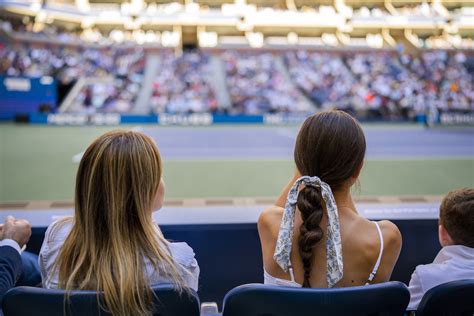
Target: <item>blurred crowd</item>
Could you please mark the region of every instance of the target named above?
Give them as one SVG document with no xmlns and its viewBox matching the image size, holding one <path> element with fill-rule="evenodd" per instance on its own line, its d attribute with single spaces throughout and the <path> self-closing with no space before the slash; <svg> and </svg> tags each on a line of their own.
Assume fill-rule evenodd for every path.
<svg viewBox="0 0 474 316">
<path fill-rule="evenodd" d="M 419 57 L 415 58 L 409 55 L 404 55 L 401 59 L 404 65 L 415 75 L 420 86 L 418 91 L 424 104 L 433 104 L 439 109 L 451 109 L 474 110 L 474 57 L 467 58 L 461 51 L 451 55 L 446 51 L 431 51 L 423 54 Z"/>
<path fill-rule="evenodd" d="M 348 54 L 334 54 L 314 52 L 297 51 L 285 54 L 285 59 L 290 71 L 292 79 L 309 98 L 320 108 L 335 108 L 344 109 L 361 117 L 393 119 L 406 118 L 410 119 L 419 114 L 424 114 L 433 107 L 439 110 L 444 109 L 474 110 L 473 73 L 468 70 L 468 58 L 460 52 L 451 55 L 444 51 L 436 51 L 424 52 L 418 57 L 380 52 Z"/>
<path fill-rule="evenodd" d="M 15 20 L 4 20 L 0 19 L 0 29 L 8 34 L 17 33 L 23 35 L 27 35 L 39 39 L 49 39 L 64 42 L 76 42 L 80 39 L 80 35 L 79 31 L 68 29 L 62 28 L 56 25 L 50 24 L 43 24 L 41 29 L 35 28 L 34 20 L 30 20 L 29 22 L 23 23 L 23 21 Z"/>
<path fill-rule="evenodd" d="M 277 66 L 277 57 L 271 54 L 267 53 L 255 55 L 243 54 L 233 51 L 227 51 L 221 55 L 225 63 L 228 90 L 233 104 L 230 113 L 238 113 L 255 114 L 285 112 L 297 112 L 310 111 L 308 104 L 300 92 L 285 76 L 282 70 Z"/>
<path fill-rule="evenodd" d="M 159 64 L 156 76 L 152 84 L 152 97 L 150 101 L 151 111 L 158 113 L 163 112 L 178 113 L 215 112 L 218 108 L 215 90 L 212 84 L 212 69 L 209 57 L 197 52 L 187 52 L 177 57 L 170 51 L 164 51 L 160 53 Z"/>
<path fill-rule="evenodd" d="M 131 73 L 138 73 L 143 72 L 144 64 L 144 54 L 142 48 L 126 49 L 120 49 L 112 47 L 100 49 L 81 47 L 52 47 L 18 44 L 0 46 L 0 73 L 12 76 L 26 76 L 30 77 L 53 76 L 58 80 L 65 84 L 82 77 L 128 76 Z"/>
<path fill-rule="evenodd" d="M 77 79 L 84 76 L 101 79 L 93 84 L 85 83 L 80 92 L 74 100 L 70 111 L 75 112 L 93 113 L 98 112 L 109 112 L 126 113 L 131 111 L 139 94 L 142 83 L 146 58 L 143 50 L 139 48 L 133 49 L 119 49 L 94 50 L 90 53 L 95 55 L 94 59 L 84 60 L 88 66 L 90 60 L 95 60 L 94 64 L 86 74 L 74 77 Z"/>
<path fill-rule="evenodd" d="M 100 111 L 126 112 L 130 105 L 125 106 L 125 103 L 133 104 L 134 100 L 138 94 L 144 69 L 145 56 L 142 48 L 122 49 L 111 47 L 101 49 L 81 47 L 51 47 L 22 44 L 6 45 L 0 46 L 0 74 L 12 76 L 21 76 L 34 77 L 51 76 L 58 80 L 59 84 L 68 85 L 83 77 L 111 79 L 111 84 L 99 84 L 92 86 L 85 86 L 74 102 L 75 111 L 95 112 Z"/>
<path fill-rule="evenodd" d="M 186 52 L 177 57 L 172 51 L 160 50 L 156 61 L 151 84 L 152 89 L 148 113 L 187 113 L 225 111 L 219 106 L 216 89 L 223 86 L 229 94 L 232 106 L 225 110 L 231 114 L 294 113 L 315 111 L 313 106 L 321 109 L 334 108 L 343 109 L 365 118 L 398 119 L 412 119 L 431 110 L 474 110 L 474 58 L 459 51 L 432 50 L 423 52 L 416 56 L 389 51 L 353 52 L 290 51 L 281 55 L 232 51 L 225 51 L 217 55 L 223 61 L 226 83 L 219 85 L 216 81 L 216 69 L 211 62 L 210 56 L 198 51 Z M 65 86 L 84 78 L 94 78 L 93 84 L 85 83 L 73 101 L 69 111 L 86 113 L 105 112 L 117 112 L 124 113 L 132 111 L 143 84 L 146 57 L 143 48 L 120 48 L 113 46 L 105 48 L 54 46 L 17 43 L 0 45 L 0 74 L 31 77 L 52 76 Z"/>
</svg>

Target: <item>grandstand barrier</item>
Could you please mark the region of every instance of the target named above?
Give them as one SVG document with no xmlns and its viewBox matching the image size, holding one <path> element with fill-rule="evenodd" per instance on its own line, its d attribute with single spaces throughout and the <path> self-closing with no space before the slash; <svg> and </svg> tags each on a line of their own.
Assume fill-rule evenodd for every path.
<svg viewBox="0 0 474 316">
<path fill-rule="evenodd" d="M 439 123 L 442 125 L 474 125 L 474 112 L 464 111 L 444 111 L 446 112 L 441 112 L 439 116 Z"/>
<path fill-rule="evenodd" d="M 141 115 L 135 115 L 108 113 L 96 114 L 69 114 L 65 113 L 57 114 L 35 114 L 29 114 L 29 122 L 33 124 L 66 125 L 107 125 L 130 124 L 151 124 L 166 125 L 199 126 L 207 126 L 215 124 L 262 124 L 269 125 L 298 124 L 302 123 L 306 117 L 310 115 L 310 113 L 294 115 L 284 114 L 248 115 L 237 115 L 215 114 L 204 113 L 184 114 L 163 114 Z"/>
<path fill-rule="evenodd" d="M 55 110 L 56 104 L 56 84 L 57 86 L 56 80 L 52 77 L 47 76 L 36 78 L 0 76 L 0 120 L 11 120 L 20 115 L 28 115 L 33 112 L 44 111 L 50 112 Z"/>
<path fill-rule="evenodd" d="M 229 224 L 209 224 L 159 225 L 167 240 L 187 242 L 193 249 L 200 266 L 200 274 L 199 295 L 202 301 L 216 302 L 221 306 L 225 294 L 234 287 L 247 283 L 263 283 L 263 268 L 260 244 L 256 223 L 231 223 Z M 412 273 L 417 265 L 431 263 L 440 249 L 437 235 L 438 219 L 406 219 L 404 220 L 393 220 L 400 230 L 403 237 L 403 244 L 401 253 L 390 280 L 399 281 L 408 284 Z M 33 227 L 32 235 L 28 244 L 28 251 L 38 253 L 44 238 L 46 227 Z"/>
<path fill-rule="evenodd" d="M 216 124 L 246 124 L 269 125 L 297 125 L 302 123 L 312 113 L 296 114 L 276 114 L 254 115 L 235 115 L 203 113 L 185 114 L 163 114 L 137 115 L 110 113 L 86 114 L 67 113 L 45 114 L 34 113 L 28 115 L 28 122 L 32 124 L 65 125 L 109 125 L 132 124 L 153 124 L 167 126 L 175 125 L 184 126 L 208 126 Z M 442 125 L 474 125 L 474 112 L 457 110 L 459 111 L 446 111 L 440 112 L 434 120 L 435 124 Z M 415 123 L 425 124 L 427 121 L 427 115 L 417 115 Z M 375 122 L 405 123 L 408 121 L 382 121 Z"/>
<path fill-rule="evenodd" d="M 216 302 L 221 306 L 222 300 L 227 292 L 236 286 L 247 283 L 263 283 L 262 255 L 257 228 L 257 219 L 264 205 L 233 207 L 225 206 L 174 207 L 168 206 L 153 215 L 165 237 L 169 240 L 187 242 L 193 249 L 200 267 L 199 295 L 203 302 Z M 411 202 L 400 204 L 358 204 L 358 208 L 362 215 L 371 220 L 389 219 L 399 228 L 403 238 L 403 244 L 400 256 L 393 272 L 391 280 L 408 283 L 416 265 L 431 263 L 441 247 L 438 240 L 438 221 L 439 203 L 428 203 Z M 72 208 L 68 208 L 0 210 L 0 219 L 10 214 L 29 220 L 32 225 L 32 234 L 26 251 L 36 253 L 40 251 L 46 229 L 51 222 L 65 216 L 73 214 Z"/>
</svg>

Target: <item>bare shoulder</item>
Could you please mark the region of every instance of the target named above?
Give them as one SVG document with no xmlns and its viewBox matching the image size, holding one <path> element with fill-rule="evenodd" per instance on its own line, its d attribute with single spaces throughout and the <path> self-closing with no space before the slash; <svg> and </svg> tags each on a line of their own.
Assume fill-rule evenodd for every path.
<svg viewBox="0 0 474 316">
<path fill-rule="evenodd" d="M 395 249 L 399 249 L 401 248 L 402 240 L 402 236 L 400 232 L 400 231 L 396 225 L 390 221 L 386 220 L 385 220 L 378 222 L 380 227 L 382 231 L 382 234 L 384 238 L 384 244 L 389 248 Z"/>
<path fill-rule="evenodd" d="M 362 252 L 366 254 L 366 258 L 371 262 L 376 259 L 379 253 L 380 245 L 379 237 L 374 222 L 360 216 L 361 217 L 356 217 L 349 227 L 350 227 L 351 244 L 353 244 L 360 248 Z M 401 241 L 402 241 L 400 232 L 397 226 L 391 222 L 386 220 L 377 222 L 381 230 L 384 244 L 384 248 L 387 253 L 398 254 L 401 248 Z M 358 243 L 352 238 L 354 232 L 358 233 L 361 232 L 366 232 L 363 234 L 358 234 Z"/>
<path fill-rule="evenodd" d="M 272 206 L 262 211 L 259 217 L 258 222 L 258 229 L 260 234 L 268 234 L 273 235 L 274 231 L 278 232 L 283 214 L 284 209 L 280 207 L 276 206 Z"/>
</svg>

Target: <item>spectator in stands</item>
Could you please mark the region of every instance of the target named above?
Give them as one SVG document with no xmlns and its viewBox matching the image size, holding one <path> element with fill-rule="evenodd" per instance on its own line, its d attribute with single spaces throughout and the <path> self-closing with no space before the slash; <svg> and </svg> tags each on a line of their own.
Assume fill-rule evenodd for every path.
<svg viewBox="0 0 474 316">
<path fill-rule="evenodd" d="M 306 113 L 313 110 L 310 104 L 306 102 L 302 95 L 284 75 L 278 65 L 277 61 L 279 57 L 268 53 L 260 54 L 256 55 L 242 54 L 236 51 L 227 51 L 221 55 L 225 63 L 227 79 L 227 84 L 233 105 L 229 112 L 232 114 L 254 114 L 300 112 Z"/>
<path fill-rule="evenodd" d="M 457 280 L 470 279 L 474 279 L 474 188 L 466 188 L 452 191 L 445 196 L 440 207 L 439 234 L 439 240 L 442 248 L 432 263 L 425 265 L 419 265 L 412 275 L 409 287 L 411 298 L 408 308 L 410 310 L 415 310 L 419 304 L 424 295 L 429 289 L 441 284 Z"/>
<path fill-rule="evenodd" d="M 48 227 L 40 253 L 40 265 L 44 288 L 59 288 L 68 291 L 75 289 L 103 291 L 105 307 L 115 315 L 149 315 L 152 304 L 151 286 L 163 283 L 174 283 L 178 289 L 192 288 L 197 291 L 199 270 L 193 251 L 186 243 L 173 243 L 166 241 L 151 214 L 162 207 L 164 194 L 164 183 L 161 178 L 162 174 L 161 160 L 157 147 L 152 139 L 141 133 L 130 131 L 113 131 L 100 136 L 86 150 L 78 168 L 75 193 L 75 216 L 58 220 Z"/>
<path fill-rule="evenodd" d="M 150 101 L 150 105 L 154 112 L 181 113 L 215 112 L 218 106 L 215 92 L 212 85 L 212 69 L 207 55 L 196 52 L 186 52 L 178 58 L 168 51 L 163 51 L 161 54 L 159 69 L 156 77 L 153 82 L 153 93 Z"/>
<path fill-rule="evenodd" d="M 397 227 L 389 221 L 373 222 L 359 215 L 352 198 L 351 187 L 356 183 L 362 168 L 366 146 L 365 137 L 361 127 L 350 115 L 340 111 L 326 111 L 309 117 L 304 123 L 297 137 L 294 156 L 297 169 L 294 177 L 282 192 L 275 206 L 263 211 L 258 221 L 258 228 L 262 246 L 264 269 L 264 279 L 266 284 L 296 287 L 314 287 L 325 288 L 354 286 L 388 281 L 401 250 L 401 236 Z"/>
<path fill-rule="evenodd" d="M 3 296 L 10 288 L 14 287 L 16 282 L 20 277 L 23 271 L 22 264 L 21 249 L 28 241 L 31 235 L 31 227 L 28 221 L 19 219 L 18 220 L 8 215 L 3 225 L 0 225 L 0 315 L 1 313 L 1 305 Z"/>
</svg>

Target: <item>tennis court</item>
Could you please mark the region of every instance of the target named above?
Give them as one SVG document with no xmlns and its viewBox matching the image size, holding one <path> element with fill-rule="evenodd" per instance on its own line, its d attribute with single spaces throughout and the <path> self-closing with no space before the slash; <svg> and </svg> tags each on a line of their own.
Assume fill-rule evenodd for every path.
<svg viewBox="0 0 474 316">
<path fill-rule="evenodd" d="M 161 127 L 148 125 L 124 127 L 141 130 L 154 138 L 159 146 L 164 162 L 164 176 L 166 183 L 166 199 L 178 199 L 260 197 L 276 197 L 293 172 L 292 152 L 298 127 L 232 126 L 188 127 Z M 372 196 L 441 195 L 456 187 L 474 186 L 474 128 L 443 128 L 427 130 L 418 125 L 375 125 L 364 125 L 367 141 L 367 158 L 356 194 L 361 197 Z M 81 153 L 94 138 L 115 127 L 69 126 L 29 126 L 2 124 L 0 128 L 0 202 L 49 200 L 72 201 L 77 160 Z"/>
</svg>

